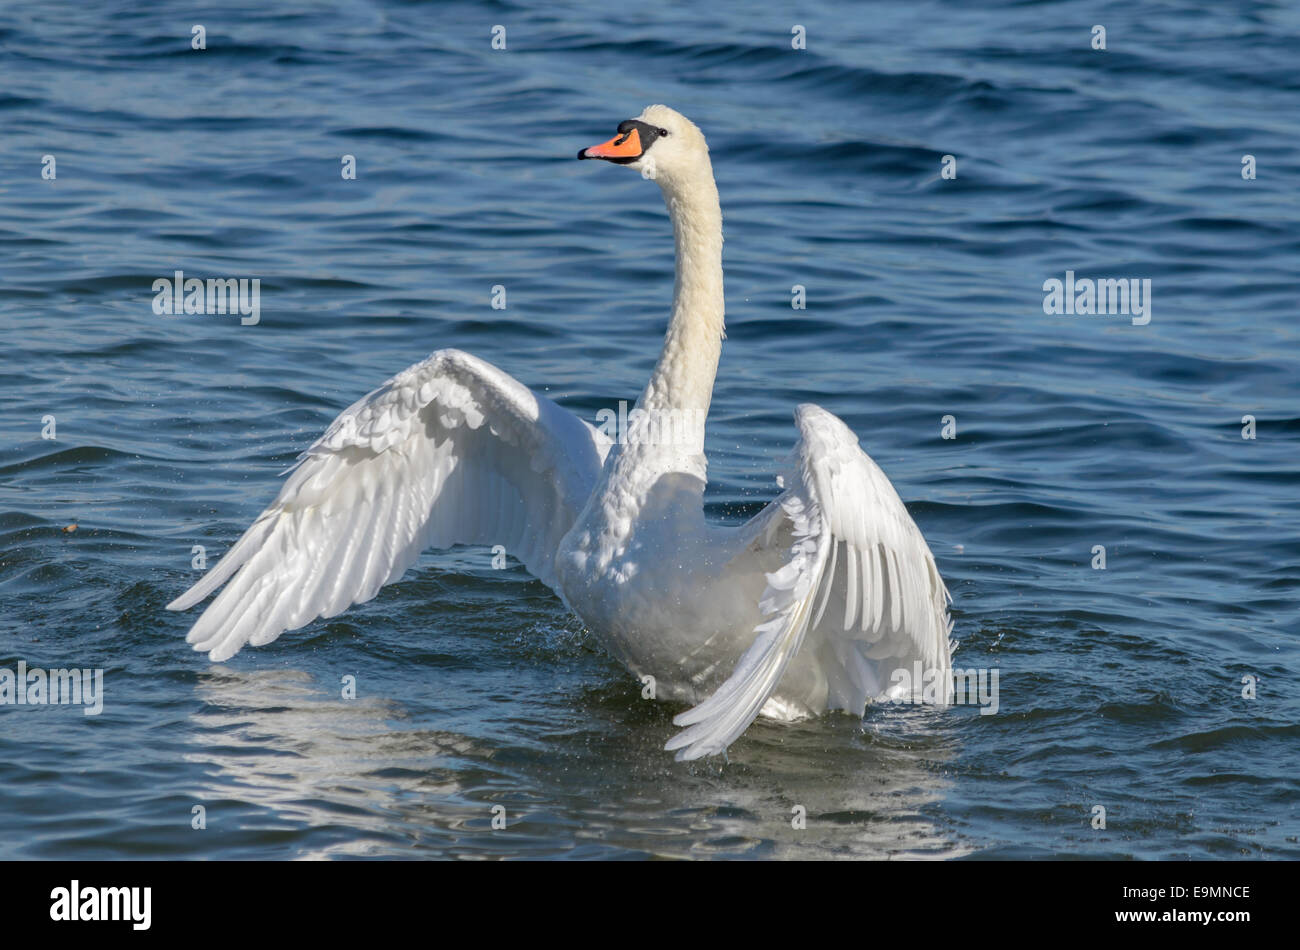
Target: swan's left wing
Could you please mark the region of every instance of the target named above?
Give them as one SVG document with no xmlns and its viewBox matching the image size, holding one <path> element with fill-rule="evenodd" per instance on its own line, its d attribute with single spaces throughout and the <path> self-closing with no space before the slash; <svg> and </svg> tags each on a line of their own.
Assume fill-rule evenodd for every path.
<svg viewBox="0 0 1300 950">
<path fill-rule="evenodd" d="M 763 619 L 731 676 L 704 702 L 673 719 L 683 729 L 665 745 L 684 761 L 722 752 L 752 723 L 776 688 L 789 663 L 802 650 L 814 650 L 826 680 L 826 708 L 861 713 L 869 699 L 903 697 L 946 705 L 952 699 L 949 597 L 926 542 L 885 474 L 859 447 L 857 438 L 840 419 L 815 405 L 804 404 L 795 413 L 801 437 L 794 451 L 796 466 L 783 494 L 744 529 L 752 541 L 738 558 L 760 564 L 765 549 L 776 543 L 789 544 L 783 567 L 766 575 L 767 586 L 759 606 Z"/>
<path fill-rule="evenodd" d="M 319 617 L 332 617 L 401 577 L 425 548 L 469 544 L 500 544 L 553 590 L 557 588 L 554 565 L 557 547 L 587 500 L 611 444 L 604 434 L 487 362 L 448 348 L 405 370 L 343 412 L 320 439 L 304 453 L 277 497 L 215 567 L 167 609 L 187 609 L 222 588 L 188 634 L 188 641 L 216 662 L 230 658 L 246 644 L 262 645 Z"/>
</svg>

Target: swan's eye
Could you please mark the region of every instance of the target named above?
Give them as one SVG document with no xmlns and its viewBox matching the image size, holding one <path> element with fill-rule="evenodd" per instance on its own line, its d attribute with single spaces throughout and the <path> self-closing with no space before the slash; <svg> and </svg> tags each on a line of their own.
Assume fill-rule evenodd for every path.
<svg viewBox="0 0 1300 950">
<path fill-rule="evenodd" d="M 657 132 L 659 136 L 667 136 L 670 134 L 669 131 L 663 128 L 658 128 Z"/>
</svg>

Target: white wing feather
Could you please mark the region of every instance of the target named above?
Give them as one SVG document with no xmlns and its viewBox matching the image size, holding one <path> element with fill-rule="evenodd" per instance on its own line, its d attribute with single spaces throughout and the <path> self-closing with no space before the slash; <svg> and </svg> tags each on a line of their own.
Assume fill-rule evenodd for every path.
<svg viewBox="0 0 1300 950">
<path fill-rule="evenodd" d="M 345 410 L 301 457 L 277 497 L 214 568 L 167 609 L 185 610 L 226 585 L 190 630 L 186 639 L 216 662 L 230 658 L 244 646 L 268 644 L 284 632 L 373 598 L 381 587 L 400 578 L 425 548 L 467 544 L 500 544 L 554 590 L 554 557 L 559 543 L 588 499 L 609 448 L 608 438 L 550 400 L 537 395 L 491 364 L 456 350 L 441 350 L 401 373 Z"/>
<path fill-rule="evenodd" d="M 885 474 L 860 448 L 856 437 L 840 419 L 815 405 L 804 404 L 795 413 L 801 437 L 794 451 L 797 466 L 786 492 L 747 526 L 754 537 L 792 539 L 787 562 L 777 571 L 768 574 L 755 639 L 730 676 L 708 699 L 673 720 L 685 728 L 665 745 L 683 761 L 723 752 L 750 724 L 779 685 L 783 672 L 800 650 L 815 650 L 826 679 L 826 707 L 861 714 L 868 701 L 907 693 L 915 700 L 947 704 L 952 700 L 949 597 L 928 546 Z M 896 670 L 906 670 L 906 685 L 894 680 Z M 915 663 L 921 664 L 922 680 L 917 683 Z"/>
</svg>

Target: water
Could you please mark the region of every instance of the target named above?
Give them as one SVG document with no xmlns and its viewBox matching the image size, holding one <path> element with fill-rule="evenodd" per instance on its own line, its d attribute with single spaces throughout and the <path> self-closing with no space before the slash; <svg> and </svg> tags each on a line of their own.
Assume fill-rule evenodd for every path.
<svg viewBox="0 0 1300 950">
<path fill-rule="evenodd" d="M 732 2 L 632 6 L 340 3 L 284 14 L 262 5 L 7 4 L 0 20 L 0 666 L 104 668 L 105 710 L 0 707 L 0 857 L 351 857 L 1300 857 L 1297 811 L 1300 368 L 1294 285 L 1300 249 L 1296 196 L 1300 13 L 1292 3 L 1009 3 L 982 12 L 925 0 L 904 5 L 802 4 L 797 20 Z M 776 495 L 773 474 L 793 441 L 792 406 L 810 399 L 843 416 L 891 477 L 926 535 L 955 598 L 957 665 L 1000 669 L 1000 712 L 888 708 L 790 726 L 756 723 L 722 761 L 677 765 L 662 749 L 675 708 L 652 703 L 543 586 L 477 548 L 430 554 L 376 600 L 214 667 L 182 642 L 192 618 L 161 609 L 193 582 L 192 545 L 218 556 L 277 492 L 277 474 L 353 399 L 437 347 L 456 346 L 488 359 L 587 418 L 637 394 L 656 356 L 672 289 L 671 236 L 656 188 L 626 171 L 572 158 L 658 100 L 694 118 L 709 137 L 725 213 L 728 331 L 709 431 L 711 516 L 736 522 Z M 180 269 L 188 275 L 261 278 L 261 323 L 242 327 L 237 316 L 154 316 L 151 283 Z M 1152 319 L 1044 314 L 1042 283 L 1066 274 L 1152 280 Z M 192 24 L 206 25 L 207 50 L 189 49 Z M 1107 27 L 1107 51 L 1090 49 L 1092 24 Z M 806 286 L 807 310 L 790 309 L 792 285 Z M 806 27 L 807 50 L 790 49 L 793 24 Z M 356 156 L 357 180 L 340 177 L 342 155 Z M 1241 178 L 1242 155 L 1256 156 L 1258 179 Z M 507 287 L 507 310 L 489 307 L 495 284 Z M 507 50 L 490 49 L 495 24 L 507 27 Z M 943 155 L 957 158 L 956 180 L 940 178 Z M 505 806 L 508 830 L 492 830 L 493 805 Z M 341 698 L 343 676 L 357 676 L 357 699 Z"/>
</svg>

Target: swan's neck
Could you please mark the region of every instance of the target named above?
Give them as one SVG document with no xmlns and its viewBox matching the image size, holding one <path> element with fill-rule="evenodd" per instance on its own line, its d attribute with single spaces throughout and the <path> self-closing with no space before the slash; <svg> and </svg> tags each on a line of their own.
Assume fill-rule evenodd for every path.
<svg viewBox="0 0 1300 950">
<path fill-rule="evenodd" d="M 673 226 L 676 250 L 676 276 L 672 313 L 661 355 L 637 406 L 648 411 L 652 421 L 659 425 L 667 415 L 674 432 L 675 450 L 703 453 L 704 422 L 711 400 L 724 330 L 724 301 L 722 259 L 722 219 L 717 189 L 707 156 L 693 176 L 663 186 L 665 200 Z"/>
</svg>

